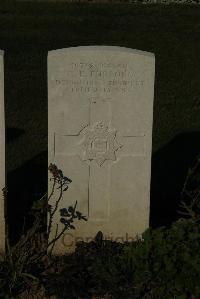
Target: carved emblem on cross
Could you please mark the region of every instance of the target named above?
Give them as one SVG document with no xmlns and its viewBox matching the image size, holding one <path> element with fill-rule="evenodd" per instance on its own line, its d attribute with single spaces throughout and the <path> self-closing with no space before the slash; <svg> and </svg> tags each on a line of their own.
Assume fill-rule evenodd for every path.
<svg viewBox="0 0 200 299">
<path fill-rule="evenodd" d="M 86 128 L 85 137 L 83 141 L 84 149 L 83 156 L 83 160 L 94 160 L 100 166 L 107 160 L 111 160 L 115 161 L 116 159 L 116 151 L 124 145 L 119 144 L 117 140 L 116 139 L 116 132 L 118 132 L 114 129 L 108 129 L 108 127 L 104 125 L 103 121 L 95 123 L 92 127 Z"/>
</svg>

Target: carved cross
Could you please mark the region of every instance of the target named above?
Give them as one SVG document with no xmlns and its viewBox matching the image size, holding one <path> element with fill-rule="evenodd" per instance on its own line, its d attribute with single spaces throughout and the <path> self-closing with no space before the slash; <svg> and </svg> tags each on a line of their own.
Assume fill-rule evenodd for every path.
<svg viewBox="0 0 200 299">
<path fill-rule="evenodd" d="M 88 216 L 90 220 L 106 220 L 109 216 L 109 195 L 111 172 L 112 164 L 117 162 L 124 157 L 129 156 L 139 156 L 144 154 L 144 141 L 145 135 L 137 136 L 129 135 L 125 136 L 121 135 L 117 131 L 112 125 L 111 121 L 112 117 L 112 103 L 111 99 L 102 100 L 96 99 L 89 100 L 89 116 L 88 125 L 82 129 L 75 135 L 55 135 L 54 153 L 56 154 L 57 150 L 57 146 L 60 138 L 65 139 L 64 152 L 66 156 L 76 156 L 81 160 L 84 165 L 86 164 L 88 168 L 87 181 L 88 179 L 88 192 L 87 196 L 88 206 Z M 101 112 L 101 118 L 106 115 L 105 119 L 101 120 L 95 110 L 97 102 L 105 108 L 105 114 Z"/>
</svg>

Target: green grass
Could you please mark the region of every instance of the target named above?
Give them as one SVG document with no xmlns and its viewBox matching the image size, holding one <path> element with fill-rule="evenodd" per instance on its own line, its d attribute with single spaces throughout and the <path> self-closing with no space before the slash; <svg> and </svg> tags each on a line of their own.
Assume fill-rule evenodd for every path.
<svg viewBox="0 0 200 299">
<path fill-rule="evenodd" d="M 111 45 L 128 47 L 148 51 L 155 53 L 156 62 L 155 94 L 153 140 L 153 151 L 155 152 L 169 142 L 173 137 L 182 132 L 199 131 L 200 125 L 200 37 L 200 11 L 198 6 L 188 5 L 179 6 L 115 4 L 91 4 L 45 3 L 18 3 L 10 1 L 0 5 L 0 47 L 6 51 L 5 62 L 6 127 L 14 127 L 25 130 L 25 134 L 21 136 L 13 143 L 7 145 L 7 169 L 11 170 L 21 165 L 41 152 L 47 149 L 47 137 L 43 137 L 47 132 L 47 93 L 46 56 L 48 50 L 73 46 L 86 45 Z"/>
</svg>

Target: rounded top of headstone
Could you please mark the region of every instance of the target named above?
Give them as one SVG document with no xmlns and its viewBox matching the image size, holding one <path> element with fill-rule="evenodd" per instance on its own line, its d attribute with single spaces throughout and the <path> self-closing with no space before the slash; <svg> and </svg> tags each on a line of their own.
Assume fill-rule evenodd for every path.
<svg viewBox="0 0 200 299">
<path fill-rule="evenodd" d="M 4 50 L 0 50 L 0 55 L 4 56 L 2 55 L 4 55 Z"/>
<path fill-rule="evenodd" d="M 134 54 L 146 56 L 149 56 L 153 58 L 155 57 L 154 53 L 140 50 L 129 48 L 117 46 L 98 45 L 90 45 L 88 46 L 81 46 L 65 48 L 60 49 L 52 50 L 48 52 L 48 56 L 51 55 L 51 56 L 61 54 L 63 54 L 67 52 L 84 51 L 105 51 L 110 52 L 108 51 L 117 52 L 125 52 L 130 54 Z"/>
</svg>

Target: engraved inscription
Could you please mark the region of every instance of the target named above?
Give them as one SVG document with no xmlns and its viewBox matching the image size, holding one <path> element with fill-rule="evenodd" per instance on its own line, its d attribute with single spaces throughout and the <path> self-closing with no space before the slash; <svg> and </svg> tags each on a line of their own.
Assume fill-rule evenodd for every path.
<svg viewBox="0 0 200 299">
<path fill-rule="evenodd" d="M 80 63 L 73 62 L 68 64 L 65 72 L 60 78 L 56 78 L 55 83 L 56 85 L 63 86 L 67 92 L 74 93 L 103 93 L 110 94 L 116 92 L 125 93 L 131 91 L 136 88 L 141 88 L 144 84 L 144 80 L 142 76 L 137 73 L 131 68 L 127 64 L 119 63 L 108 63 L 104 62 L 100 63 L 91 62 L 85 63 L 80 62 Z"/>
</svg>

